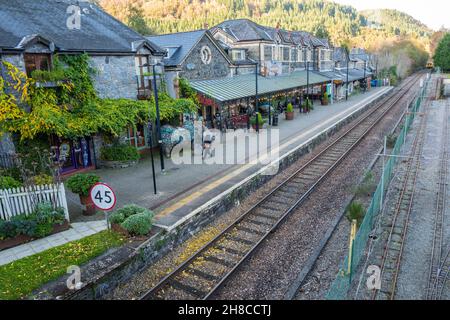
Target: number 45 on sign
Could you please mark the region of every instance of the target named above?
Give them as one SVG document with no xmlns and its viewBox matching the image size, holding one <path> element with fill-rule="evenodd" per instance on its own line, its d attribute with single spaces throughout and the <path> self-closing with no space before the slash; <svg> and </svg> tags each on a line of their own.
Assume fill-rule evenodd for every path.
<svg viewBox="0 0 450 320">
<path fill-rule="evenodd" d="M 94 205 L 100 210 L 105 211 L 105 215 L 107 216 L 106 212 L 112 210 L 116 203 L 116 196 L 114 192 L 111 187 L 104 183 L 97 183 L 91 188 L 90 193 L 90 197 Z"/>
</svg>

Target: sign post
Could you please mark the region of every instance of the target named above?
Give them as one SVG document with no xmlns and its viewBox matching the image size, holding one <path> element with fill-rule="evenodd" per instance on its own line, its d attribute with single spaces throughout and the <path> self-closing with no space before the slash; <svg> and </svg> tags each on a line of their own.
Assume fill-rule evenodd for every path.
<svg viewBox="0 0 450 320">
<path fill-rule="evenodd" d="M 104 211 L 107 225 L 107 228 L 110 229 L 108 215 L 108 211 L 112 210 L 116 204 L 116 196 L 114 192 L 111 187 L 104 183 L 96 183 L 90 190 L 90 196 L 93 203 L 97 209 Z"/>
</svg>

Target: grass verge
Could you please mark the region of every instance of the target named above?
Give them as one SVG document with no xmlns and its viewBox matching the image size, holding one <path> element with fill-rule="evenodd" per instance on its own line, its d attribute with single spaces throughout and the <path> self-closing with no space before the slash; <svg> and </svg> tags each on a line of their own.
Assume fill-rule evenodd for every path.
<svg viewBox="0 0 450 320">
<path fill-rule="evenodd" d="M 59 277 L 65 274 L 68 266 L 75 265 L 80 265 L 100 255 L 109 249 L 114 247 L 118 247 L 126 241 L 121 235 L 108 231 L 103 231 L 91 236 L 56 247 L 50 249 L 34 255 L 0 266 L 0 300 L 11 300 L 23 298 L 46 283 Z"/>
</svg>

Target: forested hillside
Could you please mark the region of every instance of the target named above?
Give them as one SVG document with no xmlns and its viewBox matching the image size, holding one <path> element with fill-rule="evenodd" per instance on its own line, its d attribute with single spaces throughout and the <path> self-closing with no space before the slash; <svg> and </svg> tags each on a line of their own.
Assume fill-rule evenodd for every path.
<svg viewBox="0 0 450 320">
<path fill-rule="evenodd" d="M 385 10 L 359 13 L 355 8 L 321 0 L 97 0 L 107 11 L 126 23 L 130 20 L 134 27 L 142 32 L 160 34 L 204 28 L 206 24 L 211 27 L 225 20 L 246 17 L 264 25 L 273 26 L 279 25 L 286 29 L 310 31 L 320 36 L 329 35 L 331 41 L 335 44 L 341 43 L 344 39 L 362 36 L 364 42 L 379 38 L 386 38 L 398 36 L 412 36 L 425 41 L 431 31 L 421 23 L 408 15 L 394 10 Z M 366 43 L 365 47 L 370 47 L 371 43 Z M 369 37 L 372 33 L 376 37 Z"/>
<path fill-rule="evenodd" d="M 368 25 L 373 28 L 379 28 L 385 30 L 390 34 L 401 36 L 413 36 L 417 38 L 426 37 L 424 38 L 429 38 L 433 32 L 433 31 L 424 24 L 410 16 L 400 11 L 388 9 L 380 9 L 378 10 L 368 10 L 360 12 L 367 20 Z"/>
</svg>

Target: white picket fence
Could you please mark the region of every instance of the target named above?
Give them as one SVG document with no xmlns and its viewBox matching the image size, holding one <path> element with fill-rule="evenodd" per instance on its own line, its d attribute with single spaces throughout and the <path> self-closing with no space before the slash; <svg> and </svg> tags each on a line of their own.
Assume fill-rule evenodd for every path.
<svg viewBox="0 0 450 320">
<path fill-rule="evenodd" d="M 28 214 L 32 213 L 36 203 L 47 201 L 51 202 L 55 206 L 64 208 L 66 218 L 69 222 L 69 215 L 65 191 L 64 185 L 62 183 L 58 184 L 46 185 L 38 186 L 24 187 L 13 189 L 0 189 L 0 219 L 9 220 L 14 216 L 22 214 Z"/>
</svg>

